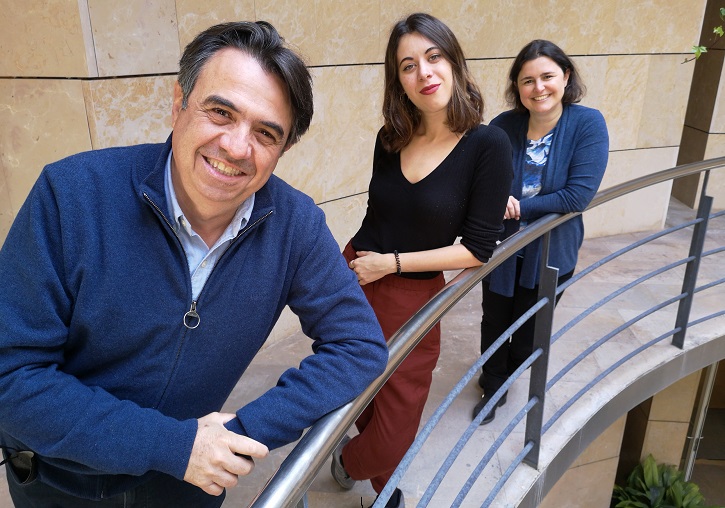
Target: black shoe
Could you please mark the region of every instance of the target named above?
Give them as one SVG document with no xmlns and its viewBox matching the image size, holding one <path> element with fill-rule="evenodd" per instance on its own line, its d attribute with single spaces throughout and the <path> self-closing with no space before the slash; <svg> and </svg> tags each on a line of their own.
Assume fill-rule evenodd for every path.
<svg viewBox="0 0 725 508">
<path fill-rule="evenodd" d="M 489 423 L 493 421 L 495 417 L 496 412 L 496 408 L 502 406 L 506 403 L 507 397 L 507 391 L 502 396 L 498 402 L 490 411 L 481 421 L 479 425 L 484 425 Z M 492 398 L 484 395 L 480 401 L 476 405 L 473 410 L 473 418 L 475 419 L 481 411 Z"/>
<path fill-rule="evenodd" d="M 397 487 L 388 501 L 385 506 L 385 508 L 404 508 L 405 506 L 404 497 L 402 491 Z M 375 500 L 370 508 L 374 505 L 377 500 L 377 496 Z"/>
</svg>

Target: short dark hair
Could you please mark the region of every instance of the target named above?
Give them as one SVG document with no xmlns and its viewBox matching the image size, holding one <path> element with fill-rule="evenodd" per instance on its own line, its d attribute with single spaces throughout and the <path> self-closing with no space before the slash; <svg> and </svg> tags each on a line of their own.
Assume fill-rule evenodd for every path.
<svg viewBox="0 0 725 508">
<path fill-rule="evenodd" d="M 397 52 L 400 41 L 404 35 L 416 33 L 429 40 L 439 48 L 446 59 L 451 65 L 453 73 L 453 93 L 447 109 L 447 123 L 450 130 L 457 133 L 463 133 L 483 122 L 484 102 L 481 93 L 469 72 L 463 51 L 453 32 L 440 20 L 426 13 L 414 13 L 396 23 L 391 31 L 385 55 L 385 86 L 383 104 L 384 123 L 381 140 L 386 150 L 396 152 L 400 150 L 410 142 L 421 121 L 421 113 L 405 95 L 398 76 Z"/>
<path fill-rule="evenodd" d="M 512 64 L 509 74 L 509 83 L 505 92 L 506 102 L 518 111 L 523 112 L 527 111 L 520 98 L 518 87 L 518 77 L 524 64 L 539 57 L 547 57 L 554 61 L 564 72 L 569 71 L 569 78 L 562 99 L 562 104 L 566 105 L 579 102 L 586 93 L 586 88 L 573 62 L 562 49 L 551 41 L 538 39 L 530 42 L 522 48 Z"/>
<path fill-rule="evenodd" d="M 285 147 L 289 147 L 298 141 L 309 128 L 314 110 L 313 103 L 312 78 L 302 58 L 293 50 L 285 46 L 284 40 L 270 23 L 264 21 L 250 22 L 243 21 L 217 24 L 200 33 L 186 47 L 179 63 L 178 81 L 182 91 L 182 109 L 188 106 L 188 98 L 192 91 L 203 67 L 210 57 L 220 50 L 230 47 L 238 49 L 253 57 L 265 71 L 279 77 L 286 86 L 292 108 L 293 122 Z"/>
</svg>

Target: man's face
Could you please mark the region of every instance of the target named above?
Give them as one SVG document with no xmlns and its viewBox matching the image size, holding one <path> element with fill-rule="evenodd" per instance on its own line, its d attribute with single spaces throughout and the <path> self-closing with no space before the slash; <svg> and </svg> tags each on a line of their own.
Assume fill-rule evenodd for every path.
<svg viewBox="0 0 725 508">
<path fill-rule="evenodd" d="M 238 206 L 267 182 L 284 150 L 292 123 L 292 112 L 286 89 L 281 79 L 264 71 L 254 58 L 235 48 L 226 48 L 217 52 L 206 62 L 188 99 L 188 106 L 182 110 L 182 92 L 178 82 L 174 89 L 172 146 L 173 150 L 172 177 L 176 194 L 185 215 L 204 219 L 233 214 Z"/>
</svg>

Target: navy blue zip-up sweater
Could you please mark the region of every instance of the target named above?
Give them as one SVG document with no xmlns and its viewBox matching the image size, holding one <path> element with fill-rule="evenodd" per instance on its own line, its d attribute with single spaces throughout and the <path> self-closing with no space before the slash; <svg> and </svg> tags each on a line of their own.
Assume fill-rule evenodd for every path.
<svg viewBox="0 0 725 508">
<path fill-rule="evenodd" d="M 275 448 L 298 439 L 304 429 L 325 414 L 353 399 L 383 371 L 388 351 L 377 321 L 325 222 L 324 215 L 311 199 L 274 176 L 257 193 L 251 219 L 219 260 L 195 303 L 200 326 L 189 330 L 182 320 L 192 306 L 191 282 L 185 253 L 169 222 L 164 191 L 164 165 L 172 145 L 166 143 L 107 149 L 72 156 L 45 167 L 17 216 L 0 253 L 0 444 L 7 448 L 33 450 L 39 457 L 39 479 L 74 495 L 91 498 L 107 497 L 132 487 L 157 470 L 183 480 L 197 429 L 196 418 L 218 410 L 266 339 L 286 304 L 299 316 L 303 332 L 312 339 L 313 354 L 283 374 L 275 387 L 239 410 L 227 428 Z"/>
</svg>

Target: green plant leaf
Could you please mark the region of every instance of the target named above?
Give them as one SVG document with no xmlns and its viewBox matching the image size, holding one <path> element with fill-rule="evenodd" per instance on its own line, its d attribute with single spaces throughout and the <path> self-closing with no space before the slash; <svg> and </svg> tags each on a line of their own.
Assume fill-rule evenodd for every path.
<svg viewBox="0 0 725 508">
<path fill-rule="evenodd" d="M 720 10 L 720 18 L 724 20 L 725 20 L 725 7 L 721 7 Z"/>
<path fill-rule="evenodd" d="M 702 54 L 707 52 L 707 48 L 704 46 L 692 46 L 692 51 L 695 55 L 696 59 L 700 57 L 701 55 Z"/>
<path fill-rule="evenodd" d="M 643 465 L 644 464 L 640 463 L 633 469 L 629 476 L 627 481 L 627 485 L 631 486 L 636 484 L 636 479 L 643 479 L 644 472 L 643 471 Z"/>
<path fill-rule="evenodd" d="M 722 26 L 715 27 L 712 31 L 720 37 L 721 37 L 724 35 L 723 26 L 721 25 Z"/>
<path fill-rule="evenodd" d="M 614 508 L 634 508 L 633 502 L 628 499 L 625 499 L 621 501 L 614 505 Z"/>
<path fill-rule="evenodd" d="M 700 494 L 699 489 L 696 485 L 688 482 L 686 492 L 683 498 L 682 503 L 683 508 L 696 508 L 704 506 L 704 497 Z"/>
<path fill-rule="evenodd" d="M 668 499 L 672 502 L 677 506 L 682 507 L 683 505 L 684 490 L 682 484 L 678 483 L 674 483 L 671 487 L 668 492 Z"/>
<path fill-rule="evenodd" d="M 658 467 L 655 460 L 651 454 L 647 456 L 647 457 L 643 463 L 644 481 L 648 489 L 655 487 L 659 487 L 663 485 L 662 484 L 659 473 Z"/>
<path fill-rule="evenodd" d="M 632 508 L 649 508 L 650 506 L 649 504 L 637 501 L 630 501 L 629 503 L 629 507 Z"/>
<path fill-rule="evenodd" d="M 667 481 L 664 483 L 665 487 L 669 487 L 673 485 L 683 483 L 684 481 L 684 476 L 682 472 L 678 470 L 675 466 L 670 465 L 665 467 L 664 465 L 667 477 Z"/>
<path fill-rule="evenodd" d="M 612 500 L 617 503 L 617 508 L 619 504 L 630 499 L 629 496 L 624 488 L 615 484 L 612 494 Z"/>
<path fill-rule="evenodd" d="M 684 473 L 674 466 L 666 464 L 657 464 L 654 458 L 650 455 L 635 467 L 627 478 L 627 484 L 623 486 L 615 485 L 612 492 L 612 500 L 611 507 L 616 508 L 706 508 L 705 501 L 697 485 L 691 482 L 685 481 Z"/>
<path fill-rule="evenodd" d="M 661 472 L 662 483 L 665 488 L 668 488 L 672 486 L 674 478 L 673 477 L 672 470 L 669 468 L 663 466 Z"/>
</svg>

